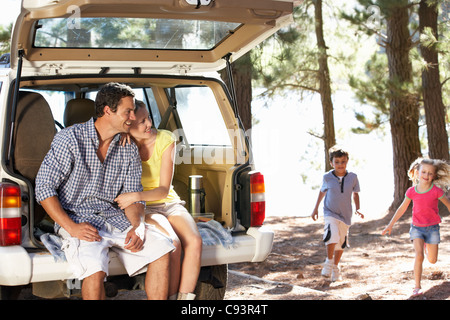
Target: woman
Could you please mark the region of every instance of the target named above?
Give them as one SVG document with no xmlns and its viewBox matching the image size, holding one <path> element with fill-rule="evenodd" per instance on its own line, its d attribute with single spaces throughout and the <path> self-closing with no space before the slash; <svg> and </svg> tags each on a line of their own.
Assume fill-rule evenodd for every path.
<svg viewBox="0 0 450 320">
<path fill-rule="evenodd" d="M 142 178 L 143 192 L 126 193 L 119 196 L 115 199 L 122 210 L 137 201 L 146 201 L 147 206 L 145 219 L 146 223 L 155 222 L 168 232 L 174 241 L 176 249 L 171 256 L 169 295 L 169 299 L 182 299 L 193 300 L 195 296 L 194 292 L 200 269 L 202 241 L 195 222 L 174 190 L 172 184 L 174 170 L 175 140 L 172 134 L 168 131 L 154 128 L 146 106 L 144 102 L 136 100 L 136 107 L 135 112 L 136 120 L 131 124 L 130 133 L 139 149 L 142 165 Z M 180 265 L 182 249 L 184 253 L 183 261 Z M 161 214 L 167 217 L 167 220 L 161 218 Z M 171 225 L 166 225 L 168 220 Z"/>
</svg>

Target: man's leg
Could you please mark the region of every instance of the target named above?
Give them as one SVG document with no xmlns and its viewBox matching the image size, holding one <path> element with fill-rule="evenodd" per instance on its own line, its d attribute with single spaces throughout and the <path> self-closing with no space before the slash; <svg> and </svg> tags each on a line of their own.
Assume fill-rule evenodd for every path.
<svg viewBox="0 0 450 320">
<path fill-rule="evenodd" d="M 148 300 L 165 300 L 168 298 L 169 276 L 169 254 L 166 254 L 149 264 L 146 276 L 145 283 L 145 289 L 147 296 Z"/>
<path fill-rule="evenodd" d="M 104 272 L 100 271 L 89 276 L 84 279 L 82 285 L 82 296 L 83 300 L 105 300 L 104 279 L 106 275 Z"/>
</svg>

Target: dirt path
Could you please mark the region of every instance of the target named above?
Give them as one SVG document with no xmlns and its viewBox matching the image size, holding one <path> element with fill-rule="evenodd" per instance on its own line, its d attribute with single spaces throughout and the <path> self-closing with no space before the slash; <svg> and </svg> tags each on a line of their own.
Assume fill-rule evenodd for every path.
<svg viewBox="0 0 450 320">
<path fill-rule="evenodd" d="M 289 217 L 267 217 L 265 225 L 275 231 L 275 239 L 272 252 L 263 263 L 230 264 L 229 281 L 225 299 L 270 300 L 318 299 L 323 300 L 360 300 L 364 299 L 381 300 L 409 300 L 414 286 L 413 273 L 414 251 L 409 239 L 410 214 L 406 213 L 395 226 L 391 236 L 381 236 L 381 232 L 391 218 L 391 213 L 381 218 L 367 221 L 361 220 L 353 224 L 350 230 L 350 248 L 345 251 L 341 261 L 342 281 L 332 282 L 320 276 L 322 264 L 325 259 L 325 252 L 322 237 L 323 221 L 313 222 L 311 218 Z M 438 262 L 433 265 L 425 261 L 422 283 L 424 295 L 415 299 L 440 300 L 450 300 L 450 218 L 447 213 L 441 224 L 441 241 Z"/>
<path fill-rule="evenodd" d="M 389 237 L 381 236 L 381 232 L 392 216 L 387 214 L 384 218 L 355 222 L 350 229 L 350 248 L 345 251 L 340 264 L 343 280 L 333 283 L 319 275 L 326 255 L 322 240 L 323 221 L 312 222 L 311 218 L 289 217 L 267 217 L 265 225 L 275 231 L 275 238 L 272 252 L 263 263 L 230 264 L 227 290 L 225 296 L 225 300 L 394 300 L 408 300 L 414 286 L 413 273 L 414 251 L 409 239 L 410 214 L 405 213 L 404 217 L 394 226 L 393 234 Z M 422 283 L 424 295 L 415 299 L 438 300 L 450 300 L 450 218 L 447 213 L 441 224 L 441 241 L 438 261 L 434 266 L 425 261 Z M 144 300 L 146 294 L 142 291 L 133 291 L 129 292 L 122 292 L 113 300 Z M 21 299 L 32 299 L 31 292 L 27 291 Z"/>
</svg>

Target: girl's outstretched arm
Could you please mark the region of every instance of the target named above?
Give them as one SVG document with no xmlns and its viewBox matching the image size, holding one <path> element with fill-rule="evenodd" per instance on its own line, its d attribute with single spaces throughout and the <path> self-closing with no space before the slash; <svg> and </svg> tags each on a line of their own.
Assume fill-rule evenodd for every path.
<svg viewBox="0 0 450 320">
<path fill-rule="evenodd" d="M 446 196 L 445 194 L 440 200 L 447 208 L 450 212 L 450 201 Z"/>
<path fill-rule="evenodd" d="M 407 209 L 411 201 L 412 200 L 406 197 L 405 198 L 405 199 L 397 210 L 387 227 L 382 231 L 382 235 L 384 235 L 388 232 L 389 236 L 391 234 L 392 228 L 394 224 L 398 221 L 405 212 Z"/>
</svg>

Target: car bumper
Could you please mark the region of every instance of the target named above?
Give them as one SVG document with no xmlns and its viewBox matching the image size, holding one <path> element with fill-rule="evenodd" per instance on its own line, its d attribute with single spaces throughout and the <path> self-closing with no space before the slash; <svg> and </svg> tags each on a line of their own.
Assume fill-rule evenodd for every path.
<svg viewBox="0 0 450 320">
<path fill-rule="evenodd" d="M 0 285 L 10 286 L 25 285 L 30 283 L 70 279 L 74 278 L 70 267 L 67 262 L 56 262 L 51 254 L 47 251 L 43 251 L 29 252 L 21 246 L 11 246 L 7 247 L 0 247 Z M 201 266 L 206 266 L 246 262 L 259 262 L 264 261 L 271 252 L 274 236 L 274 232 L 264 227 L 249 228 L 247 232 L 233 236 L 234 240 L 234 244 L 228 248 L 226 248 L 220 244 L 208 246 L 203 245 Z M 126 272 L 115 253 L 111 252 L 109 275 L 116 275 L 125 274 Z"/>
</svg>

